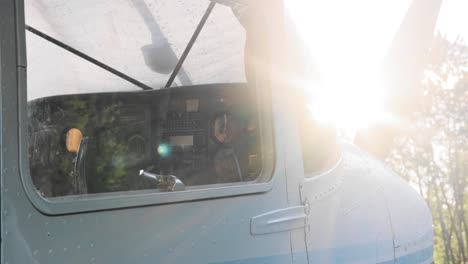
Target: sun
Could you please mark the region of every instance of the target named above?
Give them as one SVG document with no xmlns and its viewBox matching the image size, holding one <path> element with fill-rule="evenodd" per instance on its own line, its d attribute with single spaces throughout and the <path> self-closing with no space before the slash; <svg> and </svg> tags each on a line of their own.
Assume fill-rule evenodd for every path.
<svg viewBox="0 0 468 264">
<path fill-rule="evenodd" d="M 309 0 L 286 0 L 286 6 L 288 17 L 293 23 L 307 45 L 319 68 L 320 82 L 303 87 L 309 98 L 309 109 L 318 121 L 330 123 L 337 128 L 349 133 L 353 133 L 357 129 L 366 127 L 371 123 L 390 118 L 385 109 L 385 92 L 379 76 L 379 67 L 406 11 L 410 4 L 410 0 L 385 1 L 365 0 L 350 1 L 342 0 L 315 1 Z"/>
<path fill-rule="evenodd" d="M 351 80 L 347 79 L 348 81 L 339 81 L 332 83 L 325 83 L 324 86 L 318 85 L 314 87 L 306 87 L 306 89 L 311 89 L 316 91 L 309 98 L 307 107 L 311 112 L 317 121 L 330 124 L 343 131 L 348 135 L 352 135 L 357 129 L 364 128 L 373 123 L 378 122 L 385 121 L 390 118 L 389 114 L 385 111 L 384 96 L 381 86 L 378 81 L 359 82 L 359 80 Z"/>
</svg>

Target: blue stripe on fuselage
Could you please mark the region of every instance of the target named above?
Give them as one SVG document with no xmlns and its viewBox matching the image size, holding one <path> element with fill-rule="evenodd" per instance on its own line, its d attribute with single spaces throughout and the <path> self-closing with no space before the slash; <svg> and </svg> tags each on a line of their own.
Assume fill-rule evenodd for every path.
<svg viewBox="0 0 468 264">
<path fill-rule="evenodd" d="M 379 262 L 378 264 L 389 264 L 393 263 L 400 264 L 408 264 L 421 263 L 425 262 L 433 257 L 433 246 L 431 246 L 413 253 L 408 254 L 403 256 L 397 257 L 395 262 L 392 260 L 387 261 L 383 262 Z"/>
<path fill-rule="evenodd" d="M 335 255 L 327 255 L 331 258 L 319 260 L 314 258 L 314 253 L 315 255 L 320 251 L 309 252 L 309 256 L 314 263 L 340 263 L 365 262 L 366 259 L 369 259 L 369 263 L 374 263 L 375 259 L 375 250 L 369 250 L 366 255 L 362 250 L 357 253 L 351 249 L 344 248 L 340 250 L 331 250 Z M 426 262 L 433 257 L 433 246 L 430 246 L 421 250 L 402 256 L 396 258 L 396 260 L 390 259 L 386 261 L 378 262 L 378 264 L 389 264 L 393 263 L 404 264 L 414 264 Z M 214 262 L 217 264 L 234 264 L 232 263 L 253 264 L 257 263 L 280 264 L 291 262 L 291 255 L 275 255 L 241 259 L 219 262 Z M 295 253 L 296 257 L 305 253 Z M 319 255 L 326 255 L 326 253 Z"/>
</svg>

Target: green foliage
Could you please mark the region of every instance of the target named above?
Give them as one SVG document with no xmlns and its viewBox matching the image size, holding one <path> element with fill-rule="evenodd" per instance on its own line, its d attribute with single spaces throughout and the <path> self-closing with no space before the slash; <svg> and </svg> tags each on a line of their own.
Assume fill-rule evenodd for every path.
<svg viewBox="0 0 468 264">
<path fill-rule="evenodd" d="M 450 42 L 443 36 L 437 35 L 434 41 L 428 68 L 426 69 L 423 84 L 424 94 L 420 101 L 420 111 L 414 115 L 410 123 L 410 132 L 396 139 L 394 148 L 387 161 L 397 172 L 413 184 L 426 200 L 432 212 L 434 225 L 435 243 L 434 253 L 435 263 L 468 263 L 468 196 L 466 192 L 468 183 L 468 49 L 461 39 Z"/>
</svg>

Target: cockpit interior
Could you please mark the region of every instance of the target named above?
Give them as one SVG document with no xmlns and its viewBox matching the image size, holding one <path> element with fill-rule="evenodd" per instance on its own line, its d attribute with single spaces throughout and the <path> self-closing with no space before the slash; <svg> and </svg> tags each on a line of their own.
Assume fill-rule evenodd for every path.
<svg viewBox="0 0 468 264">
<path fill-rule="evenodd" d="M 35 186 L 42 196 L 47 197 L 151 189 L 166 191 L 163 177 L 168 175 L 182 183 L 185 188 L 203 185 L 254 181 L 261 172 L 262 164 L 256 90 L 250 88 L 245 84 L 214 84 L 145 91 L 109 93 L 99 93 L 55 96 L 37 99 L 29 102 L 29 139 L 30 171 Z"/>
</svg>

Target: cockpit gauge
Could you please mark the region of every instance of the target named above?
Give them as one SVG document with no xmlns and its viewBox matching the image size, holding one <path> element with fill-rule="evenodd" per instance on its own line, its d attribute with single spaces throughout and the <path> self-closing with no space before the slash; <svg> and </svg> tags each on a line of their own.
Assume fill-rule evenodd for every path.
<svg viewBox="0 0 468 264">
<path fill-rule="evenodd" d="M 130 137 L 127 144 L 127 153 L 129 160 L 129 161 L 136 162 L 140 161 L 145 158 L 146 150 L 146 141 L 144 137 L 140 135 L 137 134 Z"/>
</svg>

